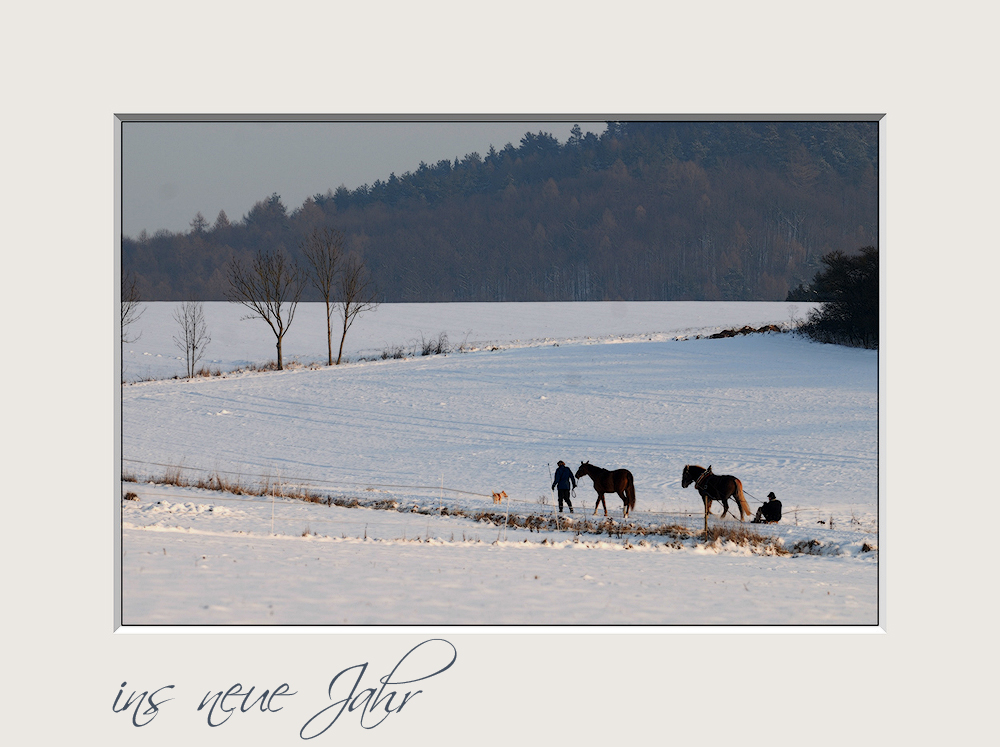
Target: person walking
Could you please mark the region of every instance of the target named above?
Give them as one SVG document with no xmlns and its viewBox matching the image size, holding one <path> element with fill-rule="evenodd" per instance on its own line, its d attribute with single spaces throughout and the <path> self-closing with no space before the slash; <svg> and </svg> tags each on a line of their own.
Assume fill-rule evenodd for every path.
<svg viewBox="0 0 1000 747">
<path fill-rule="evenodd" d="M 552 485 L 553 490 L 558 489 L 558 508 L 559 512 L 563 512 L 563 502 L 565 501 L 570 513 L 574 512 L 570 498 L 571 490 L 576 487 L 576 480 L 571 470 L 561 460 L 557 462 L 557 469 L 555 473 Z"/>
</svg>

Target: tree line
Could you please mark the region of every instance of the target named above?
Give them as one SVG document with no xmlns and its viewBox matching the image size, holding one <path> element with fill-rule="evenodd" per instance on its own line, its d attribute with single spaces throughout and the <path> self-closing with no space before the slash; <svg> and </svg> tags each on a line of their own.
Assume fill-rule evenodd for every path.
<svg viewBox="0 0 1000 747">
<path fill-rule="evenodd" d="M 346 255 L 356 256 L 378 280 L 380 302 L 573 300 L 779 300 L 814 276 L 827 253 L 878 244 L 878 130 L 875 122 L 611 122 L 600 136 L 575 128 L 565 144 L 546 132 L 526 133 L 518 144 L 430 164 L 350 190 L 343 186 L 309 198 L 291 212 L 276 193 L 259 201 L 237 222 L 221 211 L 212 223 L 197 213 L 189 231 L 122 238 L 122 267 L 133 274 L 144 298 L 152 300 L 224 300 L 230 284 L 227 269 L 234 258 L 246 261 L 261 251 L 284 251 L 291 260 L 306 263 L 304 246 L 316 230 L 340 231 Z M 305 287 L 303 300 L 323 301 L 319 288 Z"/>
<path fill-rule="evenodd" d="M 275 338 L 277 370 L 283 370 L 283 340 L 292 323 L 304 291 L 310 284 L 321 296 L 326 308 L 328 365 L 340 365 L 346 335 L 358 316 L 377 307 L 377 289 L 364 264 L 357 256 L 344 254 L 344 234 L 331 228 L 314 229 L 299 249 L 307 262 L 300 264 L 281 247 L 274 249 L 260 249 L 251 258 L 231 257 L 226 269 L 228 284 L 225 293 L 227 300 L 246 307 L 250 318 L 258 318 L 268 326 Z M 184 351 L 187 377 L 192 378 L 210 340 L 204 316 L 202 302 L 198 300 L 185 300 L 175 312 L 174 318 L 181 330 L 173 339 L 177 347 Z M 130 332 L 130 326 L 142 316 L 141 296 L 136 279 L 128 270 L 121 277 L 121 346 L 138 340 Z M 333 358 L 333 317 L 336 310 L 340 320 L 340 339 L 336 362 Z"/>
<path fill-rule="evenodd" d="M 327 228 L 314 230 L 300 248 L 308 263 L 301 267 L 282 250 L 260 250 L 248 263 L 233 257 L 228 267 L 229 287 L 225 293 L 229 301 L 243 306 L 269 326 L 276 340 L 276 369 L 283 369 L 282 343 L 307 284 L 311 284 L 325 302 L 329 365 L 340 365 L 346 336 L 356 317 L 377 307 L 378 290 L 360 258 L 345 254 L 343 233 Z M 803 283 L 788 293 L 786 301 L 820 302 L 799 329 L 811 338 L 823 342 L 877 349 L 879 342 L 879 252 L 875 246 L 866 246 L 855 256 L 836 250 L 820 258 L 821 268 L 808 286 Z M 187 377 L 193 377 L 210 340 L 201 301 L 183 301 L 173 315 L 181 331 L 173 340 L 185 355 Z M 129 271 L 121 276 L 121 346 L 138 340 L 129 329 L 142 315 L 141 297 L 136 280 Z M 340 340 L 336 362 L 333 357 L 333 312 L 338 312 Z"/>
</svg>

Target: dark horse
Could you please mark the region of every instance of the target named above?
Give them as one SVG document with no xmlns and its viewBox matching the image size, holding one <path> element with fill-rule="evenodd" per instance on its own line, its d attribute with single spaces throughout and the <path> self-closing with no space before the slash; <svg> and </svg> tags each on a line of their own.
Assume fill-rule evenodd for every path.
<svg viewBox="0 0 1000 747">
<path fill-rule="evenodd" d="M 633 476 L 628 469 L 619 469 L 611 471 L 583 462 L 575 474 L 576 479 L 588 474 L 592 479 L 594 488 L 598 495 L 594 512 L 596 516 L 598 505 L 604 505 L 604 515 L 607 516 L 607 509 L 604 497 L 605 493 L 615 492 L 623 499 L 624 509 L 624 518 L 628 518 L 629 512 L 635 507 L 635 492 Z"/>
<path fill-rule="evenodd" d="M 751 511 L 744 497 L 741 480 L 731 475 L 715 475 L 712 471 L 711 464 L 707 469 L 697 465 L 686 465 L 683 470 L 682 477 L 682 488 L 686 488 L 693 482 L 704 502 L 706 513 L 710 512 L 712 500 L 721 501 L 724 509 L 722 514 L 723 518 L 728 511 L 728 498 L 735 498 L 740 510 L 740 520 L 744 521 L 744 516 L 749 516 Z"/>
</svg>

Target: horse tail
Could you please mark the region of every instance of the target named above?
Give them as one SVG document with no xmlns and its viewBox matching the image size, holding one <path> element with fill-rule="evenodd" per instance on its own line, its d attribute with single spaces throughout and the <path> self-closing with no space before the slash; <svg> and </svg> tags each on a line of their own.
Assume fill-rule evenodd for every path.
<svg viewBox="0 0 1000 747">
<path fill-rule="evenodd" d="M 629 500 L 629 511 L 633 510 L 635 506 L 636 496 L 634 484 L 634 479 L 632 473 L 629 471 L 627 475 L 627 481 L 626 494 Z"/>
<path fill-rule="evenodd" d="M 751 512 L 743 493 L 742 484 L 739 479 L 734 477 L 735 487 L 735 492 L 734 494 L 737 499 L 740 506 L 741 514 L 741 522 L 744 515 L 749 516 Z"/>
</svg>

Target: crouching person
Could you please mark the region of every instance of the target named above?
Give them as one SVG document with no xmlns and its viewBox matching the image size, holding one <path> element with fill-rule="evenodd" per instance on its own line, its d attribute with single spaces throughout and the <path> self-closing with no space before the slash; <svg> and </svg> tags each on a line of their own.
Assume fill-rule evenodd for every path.
<svg viewBox="0 0 1000 747">
<path fill-rule="evenodd" d="M 757 511 L 753 523 L 776 523 L 780 521 L 781 515 L 781 503 L 776 497 L 773 491 L 768 494 L 768 502 L 763 504 Z"/>
</svg>

